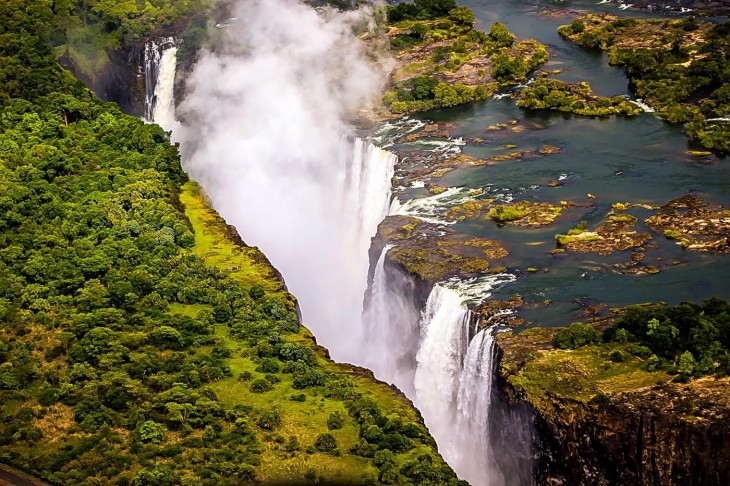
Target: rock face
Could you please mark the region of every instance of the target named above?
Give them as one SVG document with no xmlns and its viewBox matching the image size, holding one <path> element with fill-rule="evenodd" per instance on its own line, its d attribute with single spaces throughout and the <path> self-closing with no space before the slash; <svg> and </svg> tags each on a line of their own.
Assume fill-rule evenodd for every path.
<svg viewBox="0 0 730 486">
<path fill-rule="evenodd" d="M 727 404 L 729 387 L 727 381 L 709 380 L 691 385 L 670 384 L 624 394 L 611 398 L 608 403 L 578 408 L 576 412 L 552 418 L 536 415 L 535 424 L 539 440 L 538 453 L 539 457 L 536 478 L 538 484 L 586 484 L 603 485 L 618 484 L 663 485 L 721 485 L 730 483 L 730 428 Z M 698 417 L 687 412 L 697 400 L 711 407 L 726 407 L 708 417 Z"/>
<path fill-rule="evenodd" d="M 549 405 L 544 401 L 536 405 L 516 390 L 506 377 L 504 367 L 500 365 L 496 388 L 503 403 L 499 409 L 509 411 L 495 414 L 495 419 L 509 423 L 505 417 L 520 416 L 518 429 L 522 441 L 534 440 L 536 460 L 534 478 L 535 484 L 566 485 L 730 485 L 730 379 L 702 378 L 686 384 L 668 383 L 633 390 L 585 403 L 556 395 L 549 395 Z M 514 343 L 497 342 L 500 362 L 508 352 L 508 359 L 521 361 L 542 345 L 526 350 L 509 349 Z M 529 423 L 534 426 L 533 436 L 529 432 Z"/>
<path fill-rule="evenodd" d="M 101 71 L 92 74 L 84 73 L 73 61 L 69 55 L 63 55 L 59 61 L 63 67 L 71 71 L 76 77 L 80 79 L 102 100 L 116 102 L 125 113 L 139 117 L 143 115 L 145 99 L 144 60 L 144 41 L 139 41 L 124 46 L 118 50 L 110 50 L 107 54 L 110 60 Z"/>
</svg>

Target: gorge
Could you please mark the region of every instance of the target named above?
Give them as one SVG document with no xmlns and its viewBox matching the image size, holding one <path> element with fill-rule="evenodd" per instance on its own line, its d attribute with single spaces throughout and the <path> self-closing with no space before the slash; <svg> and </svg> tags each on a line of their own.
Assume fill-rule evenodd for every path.
<svg viewBox="0 0 730 486">
<path fill-rule="evenodd" d="M 305 322 L 336 359 L 366 366 L 379 378 L 396 385 L 418 406 L 446 461 L 470 484 L 531 484 L 537 468 L 545 468 L 546 438 L 538 439 L 532 412 L 507 398 L 503 389 L 492 391 L 493 382 L 504 384 L 496 375 L 498 351 L 494 341 L 500 326 L 484 328 L 485 322 L 469 310 L 497 292 L 505 296 L 518 292 L 567 301 L 565 283 L 553 286 L 550 275 L 528 279 L 527 288 L 507 285 L 529 265 L 514 258 L 535 258 L 517 250 L 509 270 L 483 279 L 464 274 L 439 283 L 421 280 L 388 259 L 392 243 L 374 239 L 379 222 L 389 214 L 410 214 L 442 226 L 441 212 L 469 199 L 461 184 L 471 187 L 473 179 L 453 178 L 454 186 L 441 195 L 418 198 L 419 185 L 396 187 L 398 195 L 391 195 L 391 178 L 407 169 L 396 169 L 399 157 L 376 146 L 369 137 L 375 136 L 379 144 L 414 153 L 463 152 L 476 153 L 479 148 L 463 148 L 465 138 L 470 139 L 474 115 L 461 116 L 463 139 L 451 134 L 431 148 L 423 141 L 403 142 L 403 135 L 416 132 L 428 123 L 393 125 L 396 130 L 360 133 L 341 121 L 352 105 L 378 93 L 383 80 L 381 69 L 359 59 L 360 46 L 351 43 L 343 60 L 338 46 L 354 42 L 337 29 L 364 20 L 355 16 L 318 16 L 291 2 L 241 7 L 234 17 L 248 21 L 226 25 L 222 49 L 204 55 L 187 79 L 188 89 L 178 109 L 184 126 L 178 126 L 172 111 L 161 111 L 153 118 L 181 142 L 185 169 L 204 186 L 215 207 L 248 238 L 260 245 L 285 276 L 292 292 L 299 297 Z M 540 186 L 499 187 L 510 175 L 502 173 L 485 184 L 483 192 L 507 202 L 539 190 Z M 599 92 L 612 95 L 626 93 L 625 80 L 613 69 L 607 78 L 597 78 Z M 173 110 L 170 74 L 156 84 L 157 102 Z M 500 95 L 486 105 L 498 107 L 476 114 L 476 121 L 504 118 L 505 103 Z M 602 58 L 570 51 L 580 70 L 598 68 Z M 637 301 L 635 292 L 652 295 L 630 283 L 625 296 L 614 293 L 612 302 L 629 304 Z M 557 180 L 593 177 L 567 162 Z M 565 278 L 577 271 L 587 285 L 592 278 L 581 265 L 556 270 Z M 594 121 L 564 121 L 566 134 L 581 123 L 588 131 L 599 129 Z M 632 160 L 613 164 L 624 177 L 634 169 Z M 540 117 L 525 121 L 543 129 L 557 122 Z M 174 49 L 161 51 L 160 72 L 165 70 L 165 59 L 174 57 Z M 260 19 L 273 17 L 281 23 L 259 30 Z M 563 308 L 538 320 L 544 324 L 565 314 Z M 598 286 L 613 285 L 613 276 L 598 277 Z M 658 130 L 657 122 L 643 117 L 649 133 Z M 609 130 L 620 131 L 628 121 L 616 119 Z M 711 286 L 700 295 L 718 295 L 719 287 Z M 599 206 L 587 213 L 593 220 L 602 214 Z M 570 71 L 566 77 L 586 76 L 588 71 Z M 702 178 L 701 187 L 722 185 Z M 637 183 L 646 184 L 645 175 L 636 171 Z M 657 187 L 655 198 L 673 191 Z M 298 235 L 295 253 L 290 243 L 291 234 Z M 270 39 L 270 29 L 287 34 Z M 639 155 L 646 164 L 657 155 Z M 332 66 L 346 65 L 352 69 L 344 72 Z M 664 157 L 679 158 L 675 149 Z M 588 134 L 589 144 L 598 139 Z M 453 124 L 453 115 L 443 114 Z"/>
<path fill-rule="evenodd" d="M 9 231 L 0 261 L 9 276 L 0 278 L 0 317 L 4 317 L 0 370 L 4 417 L 19 416 L 0 427 L 2 461 L 59 485 L 92 481 L 140 485 L 278 483 L 509 485 L 546 484 L 725 484 L 729 479 L 727 423 L 730 412 L 730 309 L 728 305 L 730 171 L 721 152 L 703 149 L 641 99 L 605 52 L 578 47 L 564 32 L 582 33 L 574 15 L 617 34 L 649 14 L 580 0 L 567 9 L 528 0 L 464 1 L 465 9 L 436 10 L 453 2 L 415 2 L 421 12 L 393 20 L 384 6 L 342 11 L 292 0 L 237 0 L 209 12 L 207 36 L 175 22 L 123 48 L 133 57 L 104 69 L 129 76 L 129 92 L 111 95 L 141 123 L 75 85 L 60 93 L 1 104 L 0 175 L 15 206 L 0 222 Z M 19 218 L 40 186 L 54 196 L 43 201 L 44 236 Z M 653 25 L 690 32 L 694 23 L 664 12 Z M 578 117 L 586 103 L 633 116 Z M 674 42 L 691 61 L 694 33 Z M 78 69 L 79 53 L 70 42 L 62 61 Z M 708 115 L 702 130 L 725 127 L 726 117 Z M 70 259 L 63 267 L 48 262 L 51 255 Z M 721 95 L 706 98 L 722 111 Z M 701 23 L 701 33 L 725 33 Z M 547 105 L 522 102 L 529 94 Z"/>
<path fill-rule="evenodd" d="M 249 21 L 226 27 L 223 51 L 204 55 L 187 79 L 188 90 L 178 109 L 186 123 L 177 126 L 173 97 L 175 47 L 169 39 L 148 45 L 146 63 L 156 79 L 150 120 L 171 131 L 173 139 L 181 142 L 184 168 L 202 185 L 217 210 L 247 238 L 258 243 L 286 277 L 290 290 L 298 296 L 305 322 L 335 359 L 371 367 L 379 378 L 399 386 L 419 408 L 445 459 L 471 484 L 505 484 L 490 452 L 488 413 L 491 399 L 490 385 L 493 377 L 494 331 L 479 330 L 479 319 L 468 311 L 467 301 L 477 302 L 488 297 L 494 286 L 514 279 L 508 275 L 465 283 L 453 279 L 447 286 L 434 285 L 425 302 L 406 289 L 396 289 L 385 275 L 387 246 L 375 263 L 368 260 L 370 241 L 391 206 L 391 182 L 397 157 L 348 132 L 341 120 L 349 104 L 370 90 L 378 91 L 378 74 L 359 56 L 339 60 L 337 44 L 355 42 L 339 31 L 341 19 L 325 19 L 295 2 L 269 2 L 266 6 L 242 4 L 235 16 Z M 263 39 L 272 28 L 287 35 Z M 328 66 L 341 64 L 351 68 L 344 73 Z M 372 77 L 371 86 L 363 86 L 363 72 Z M 367 285 L 370 289 L 364 310 L 361 303 Z M 289 235 L 299 234 L 294 252 Z M 286 141 L 280 140 L 281 126 L 286 126 Z M 324 101 L 341 103 L 323 107 L 315 105 Z M 311 41 L 315 34 L 324 36 L 320 42 Z M 282 24 L 263 22 L 274 17 Z M 327 94 L 318 90 L 331 87 Z"/>
</svg>

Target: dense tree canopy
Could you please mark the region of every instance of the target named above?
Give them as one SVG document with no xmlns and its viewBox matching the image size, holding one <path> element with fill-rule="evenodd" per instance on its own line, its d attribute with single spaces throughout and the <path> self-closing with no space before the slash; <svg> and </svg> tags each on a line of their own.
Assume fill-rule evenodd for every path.
<svg viewBox="0 0 730 486">
<path fill-rule="evenodd" d="M 700 304 L 684 302 L 676 306 L 630 306 L 614 328 L 609 329 L 603 334 L 606 340 L 628 340 L 638 342 L 639 352 L 658 357 L 654 361 L 658 364 L 662 361 L 670 364 L 676 363 L 678 372 L 685 375 L 713 373 L 730 374 L 730 303 L 716 298 L 711 298 Z"/>
</svg>

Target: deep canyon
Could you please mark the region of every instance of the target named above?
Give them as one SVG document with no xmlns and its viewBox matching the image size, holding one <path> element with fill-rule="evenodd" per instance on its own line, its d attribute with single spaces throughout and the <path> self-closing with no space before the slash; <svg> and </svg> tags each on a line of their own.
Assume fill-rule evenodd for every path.
<svg viewBox="0 0 730 486">
<path fill-rule="evenodd" d="M 359 108 L 380 97 L 392 64 L 391 58 L 366 59 L 365 47 L 350 31 L 370 24 L 369 10 L 343 14 L 320 13 L 293 0 L 239 2 L 230 22 L 216 28 L 222 37 L 215 50 L 204 51 L 189 71 L 177 71 L 175 37 L 150 40 L 144 49 L 137 48 L 137 64 L 146 75 L 144 119 L 162 126 L 180 146 L 183 168 L 202 186 L 216 211 L 249 243 L 261 247 L 298 299 L 302 320 L 335 360 L 370 368 L 378 379 L 396 385 L 419 409 L 444 458 L 462 478 L 475 485 L 570 484 L 724 484 L 729 479 L 727 463 L 704 475 L 690 476 L 681 471 L 712 469 L 712 458 L 728 454 L 727 416 L 720 414 L 709 422 L 695 423 L 673 409 L 648 406 L 642 393 L 612 397 L 610 407 L 601 410 L 568 402 L 552 415 L 525 402 L 500 371 L 500 362 L 514 344 L 497 338 L 516 316 L 513 310 L 477 312 L 480 303 L 519 297 L 529 304 L 519 314 L 525 328 L 566 326 L 579 311 L 596 304 L 613 307 L 660 300 L 672 304 L 711 297 L 730 298 L 726 276 L 730 266 L 723 255 L 678 253 L 675 243 L 657 238 L 645 252 L 660 272 L 625 273 L 614 270 L 625 263 L 625 254 L 593 259 L 593 255 L 552 253 L 555 232 L 567 232 L 579 219 L 596 226 L 617 202 L 638 202 L 632 214 L 644 218 L 649 210 L 691 190 L 727 208 L 730 170 L 718 156 L 689 154 L 680 127 L 668 125 L 648 111 L 635 118 L 587 118 L 518 109 L 508 89 L 483 102 L 362 126 L 349 123 Z M 633 97 L 622 70 L 608 66 L 606 54 L 582 49 L 558 37 L 556 27 L 566 22 L 562 9 L 546 11 L 534 2 L 465 1 L 484 28 L 498 19 L 520 38 L 534 38 L 548 45 L 551 59 L 543 70 L 560 70 L 556 78 L 571 82 L 589 80 L 597 95 Z M 499 226 L 483 219 L 449 220 L 445 212 L 481 197 L 508 204 L 514 200 L 569 202 L 570 220 L 560 219 L 552 228 Z M 410 261 L 424 248 L 450 237 L 470 242 L 498 240 L 510 251 L 491 260 L 489 272 L 466 271 L 451 262 L 441 274 L 403 264 L 402 249 L 412 250 Z M 461 155 L 482 159 L 499 156 L 511 143 L 530 155 L 517 160 L 459 168 L 425 182 L 418 172 L 441 157 Z M 408 237 L 427 246 L 412 249 L 386 230 L 394 218 L 416 218 L 425 224 Z M 569 8 L 592 11 L 616 7 L 575 1 Z M 433 137 L 417 135 L 430 125 L 448 128 Z M 184 91 L 175 90 L 176 77 L 184 77 Z M 425 184 L 436 181 L 443 191 L 434 193 Z M 557 153 L 540 153 L 546 147 L 558 147 Z"/>
</svg>

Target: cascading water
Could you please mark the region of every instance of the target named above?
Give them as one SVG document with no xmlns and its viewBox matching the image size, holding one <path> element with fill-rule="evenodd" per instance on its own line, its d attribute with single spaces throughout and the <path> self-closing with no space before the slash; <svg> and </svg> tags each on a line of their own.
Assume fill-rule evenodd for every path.
<svg viewBox="0 0 730 486">
<path fill-rule="evenodd" d="M 459 434 L 459 448 L 454 452 L 453 467 L 468 481 L 475 486 L 483 484 L 496 486 L 505 484 L 504 478 L 496 464 L 490 441 L 490 426 L 489 413 L 491 405 L 492 387 L 494 376 L 495 335 L 496 331 L 493 327 L 478 332 L 470 341 L 459 380 L 457 399 L 457 422 L 456 429 Z"/>
<path fill-rule="evenodd" d="M 470 344 L 472 317 L 466 306 L 470 294 L 449 281 L 435 286 L 421 317 L 411 279 L 386 265 L 388 248 L 384 249 L 374 270 L 365 310 L 361 313 L 369 266 L 368 250 L 379 223 L 388 212 L 396 156 L 377 147 L 373 142 L 352 136 L 352 129 L 342 122 L 344 113 L 352 113 L 366 99 L 379 96 L 383 78 L 360 54 L 361 48 L 351 36 L 351 17 L 320 16 L 294 0 L 238 3 L 236 16 L 247 21 L 227 27 L 216 52 L 203 52 L 188 79 L 186 96 L 180 106 L 186 122 L 182 127 L 175 122 L 173 91 L 176 52 L 172 38 L 148 45 L 148 120 L 159 123 L 181 142 L 184 168 L 203 186 L 215 209 L 247 239 L 258 244 L 286 277 L 288 286 L 299 299 L 304 320 L 336 359 L 370 365 L 380 378 L 397 384 L 420 408 L 444 456 L 462 476 L 476 485 L 491 484 L 487 423 L 492 333 L 477 333 Z M 478 285 L 489 290 L 499 282 L 498 278 Z"/>
<path fill-rule="evenodd" d="M 175 75 L 177 66 L 177 49 L 174 37 L 167 37 L 148 42 L 145 47 L 145 101 L 144 120 L 150 123 L 157 123 L 166 130 L 174 130 L 177 123 L 175 117 L 174 88 Z"/>
<path fill-rule="evenodd" d="M 484 276 L 467 281 L 455 279 L 439 283 L 433 286 L 419 320 L 415 339 L 407 337 L 412 321 L 408 313 L 407 292 L 388 284 L 385 261 L 389 247 L 385 247 L 374 271 L 370 297 L 365 310 L 366 341 L 369 347 L 376 345 L 380 353 L 380 359 L 367 364 L 373 367 L 377 375 L 397 384 L 418 406 L 430 431 L 439 445 L 439 450 L 460 476 L 475 486 L 488 486 L 506 484 L 492 452 L 489 425 L 494 364 L 494 328 L 479 330 L 479 324 L 468 308 L 468 303 L 484 300 L 497 286 L 514 280 L 514 276 L 507 274 Z M 403 367 L 404 359 L 416 349 L 415 369 Z"/>
<path fill-rule="evenodd" d="M 458 438 L 453 432 L 458 384 L 469 336 L 469 323 L 471 315 L 458 292 L 438 284 L 433 287 L 426 304 L 421 322 L 421 338 L 417 356 L 417 366 L 415 377 L 416 401 L 432 434 L 439 442 L 442 453 L 453 449 L 452 442 Z"/>
<path fill-rule="evenodd" d="M 350 164 L 348 187 L 346 191 L 350 199 L 350 207 L 356 208 L 357 222 L 354 229 L 360 255 L 367 255 L 370 245 L 371 238 L 375 235 L 378 225 L 388 213 L 391 196 L 391 180 L 394 174 L 397 156 L 390 152 L 383 150 L 371 142 L 356 137 L 353 142 L 352 162 Z M 363 285 L 363 294 L 365 290 L 366 276 L 360 279 Z M 365 267 L 365 276 L 368 274 Z"/>
<path fill-rule="evenodd" d="M 416 366 L 416 352 L 418 348 L 420 311 L 416 306 L 414 299 L 409 297 L 414 293 L 413 280 L 393 270 L 389 273 L 385 263 L 390 246 L 384 246 L 374 270 L 371 284 L 366 297 L 362 320 L 364 333 L 363 364 L 374 372 L 376 377 L 396 385 L 409 397 L 415 397 L 414 381 Z"/>
</svg>

